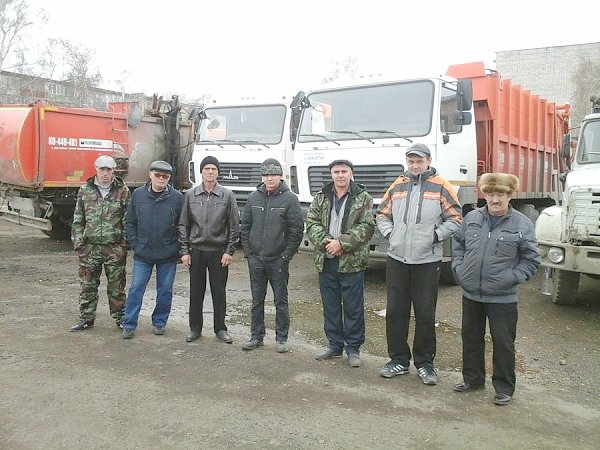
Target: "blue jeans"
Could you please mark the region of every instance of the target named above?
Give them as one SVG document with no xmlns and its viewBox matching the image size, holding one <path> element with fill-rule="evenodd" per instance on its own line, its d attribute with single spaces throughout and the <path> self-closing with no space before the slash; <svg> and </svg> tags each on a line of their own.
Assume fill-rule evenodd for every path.
<svg viewBox="0 0 600 450">
<path fill-rule="evenodd" d="M 126 301 L 123 328 L 127 330 L 136 330 L 138 323 L 138 318 L 146 288 L 151 276 L 153 268 L 155 264 L 134 259 L 133 273 L 131 284 Z M 170 262 L 156 263 L 156 304 L 152 316 L 152 323 L 155 327 L 165 328 L 171 309 L 173 291 L 172 291 L 176 270 L 177 261 Z"/>
<path fill-rule="evenodd" d="M 347 354 L 358 354 L 360 347 L 365 341 L 364 288 L 364 279 L 365 271 L 350 273 L 338 273 L 339 258 L 330 259 L 326 258 L 323 270 L 319 275 L 319 285 L 323 304 L 324 326 L 325 334 L 329 342 L 329 348 L 337 352 L 345 349 Z"/>
<path fill-rule="evenodd" d="M 290 322 L 288 300 L 289 262 L 279 258 L 273 261 L 262 261 L 255 256 L 250 255 L 248 259 L 251 287 L 252 298 L 251 319 L 251 338 L 262 341 L 265 335 L 264 308 L 264 303 L 267 292 L 267 286 L 270 282 L 273 291 L 276 310 L 276 342 L 283 342 L 287 341 Z"/>
</svg>

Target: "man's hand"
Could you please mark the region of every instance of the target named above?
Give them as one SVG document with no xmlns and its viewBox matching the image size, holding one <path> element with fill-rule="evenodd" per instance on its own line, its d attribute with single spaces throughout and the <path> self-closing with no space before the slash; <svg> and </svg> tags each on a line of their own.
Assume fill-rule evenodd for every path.
<svg viewBox="0 0 600 450">
<path fill-rule="evenodd" d="M 181 257 L 181 261 L 184 266 L 189 267 L 190 267 L 192 262 L 191 259 L 191 255 L 184 255 Z"/>
<path fill-rule="evenodd" d="M 225 253 L 222 255 L 221 262 L 222 267 L 227 267 L 231 264 L 233 260 L 233 256 L 228 254 L 229 253 Z"/>
<path fill-rule="evenodd" d="M 330 255 L 338 257 L 342 255 L 343 251 L 342 246 L 339 240 L 335 239 L 332 239 L 328 238 L 325 247 L 326 252 Z"/>
</svg>

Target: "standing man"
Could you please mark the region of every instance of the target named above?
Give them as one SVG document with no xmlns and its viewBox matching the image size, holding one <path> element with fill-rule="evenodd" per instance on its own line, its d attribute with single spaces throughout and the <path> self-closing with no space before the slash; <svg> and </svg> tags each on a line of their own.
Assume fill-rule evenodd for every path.
<svg viewBox="0 0 600 450">
<path fill-rule="evenodd" d="M 365 339 L 364 296 L 364 278 L 369 252 L 368 244 L 374 232 L 373 200 L 363 186 L 352 180 L 354 166 L 349 160 L 335 160 L 329 165 L 332 181 L 325 185 L 315 196 L 309 208 L 306 221 L 306 231 L 315 248 L 314 258 L 316 267 L 319 273 L 319 285 L 323 304 L 324 330 L 329 343 L 328 349 L 316 356 L 316 360 L 325 360 L 341 356 L 344 348 L 348 356 L 348 362 L 351 367 L 359 367 L 362 363 L 359 350 Z"/>
<path fill-rule="evenodd" d="M 206 272 L 208 271 L 214 312 L 213 323 L 216 337 L 227 344 L 233 342 L 225 324 L 226 306 L 226 288 L 229 266 L 232 262 L 236 243 L 239 237 L 239 215 L 235 197 L 233 193 L 219 184 L 217 180 L 220 168 L 219 162 L 214 156 L 207 156 L 201 161 L 200 168 L 202 176 L 202 184 L 188 191 L 184 195 L 182 210 L 179 222 L 179 238 L 182 263 L 190 270 L 190 298 L 189 317 L 190 333 L 186 338 L 186 342 L 192 342 L 200 338 L 203 325 L 203 305 L 206 288 Z"/>
<path fill-rule="evenodd" d="M 164 161 L 153 161 L 149 168 L 149 181 L 135 190 L 127 209 L 126 228 L 127 239 L 134 252 L 133 275 L 125 307 L 123 327 L 123 339 L 131 339 L 137 326 L 144 294 L 154 266 L 156 266 L 156 302 L 152 317 L 152 322 L 155 335 L 163 335 L 171 309 L 173 286 L 179 254 L 178 234 L 177 230 L 183 198 L 182 194 L 168 184 L 172 173 L 172 166 Z"/>
<path fill-rule="evenodd" d="M 515 343 L 517 320 L 517 286 L 532 277 L 540 264 L 540 255 L 537 245 L 533 223 L 525 216 L 511 207 L 509 202 L 514 192 L 518 191 L 519 181 L 515 175 L 501 173 L 487 173 L 480 177 L 479 185 L 487 204 L 467 214 L 461 227 L 454 235 L 452 265 L 457 279 L 463 290 L 462 304 L 463 382 L 456 384 L 453 389 L 458 392 L 465 392 L 483 388 L 485 381 L 485 334 L 487 318 L 493 343 L 493 368 L 492 383 L 496 392 L 493 402 L 498 405 L 507 405 L 510 401 L 515 389 Z"/>
<path fill-rule="evenodd" d="M 241 347 L 245 350 L 252 350 L 262 345 L 265 334 L 264 315 L 264 302 L 267 291 L 267 284 L 271 283 L 276 311 L 276 352 L 283 353 L 290 351 L 287 342 L 290 319 L 289 315 L 288 298 L 289 263 L 292 259 L 303 237 L 304 224 L 299 201 L 282 179 L 283 172 L 280 164 L 276 159 L 268 158 L 260 167 L 262 182 L 248 198 L 241 220 L 241 238 L 249 269 L 252 297 L 251 320 L 251 339 Z"/>
<path fill-rule="evenodd" d="M 387 190 L 377 211 L 377 226 L 382 235 L 390 241 L 386 262 L 387 303 L 386 324 L 386 336 L 390 360 L 380 371 L 380 376 L 388 378 L 409 373 L 411 356 L 422 383 L 429 385 L 437 385 L 437 375 L 433 364 L 436 351 L 435 317 L 443 240 L 450 237 L 461 224 L 461 207 L 453 187 L 430 166 L 431 160 L 430 150 L 425 144 L 415 143 L 406 150 L 407 171 L 397 178 Z M 412 356 L 408 341 L 408 335 L 411 312 L 411 305 L 414 310 L 415 327 Z"/>
<path fill-rule="evenodd" d="M 83 331 L 94 325 L 98 300 L 98 289 L 103 266 L 107 280 L 107 293 L 110 313 L 118 327 L 122 327 L 122 322 L 125 299 L 127 244 L 125 233 L 125 217 L 130 195 L 129 190 L 121 178 L 114 176 L 116 162 L 111 156 L 102 155 L 95 160 L 96 175 L 88 179 L 78 192 L 72 226 L 72 241 L 79 258 L 79 274 L 81 290 L 79 300 L 80 318 L 78 323 L 71 327 L 70 331 Z"/>
</svg>

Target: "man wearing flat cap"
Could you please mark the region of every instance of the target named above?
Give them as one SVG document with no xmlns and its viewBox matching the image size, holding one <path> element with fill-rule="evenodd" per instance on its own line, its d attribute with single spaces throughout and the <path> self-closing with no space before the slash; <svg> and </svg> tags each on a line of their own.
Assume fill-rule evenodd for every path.
<svg viewBox="0 0 600 450">
<path fill-rule="evenodd" d="M 485 383 L 485 334 L 487 318 L 493 343 L 493 366 L 492 383 L 496 393 L 493 402 L 498 405 L 506 405 L 510 402 L 515 389 L 515 345 L 517 318 L 517 285 L 523 283 L 534 275 L 540 263 L 540 257 L 533 224 L 529 218 L 512 208 L 509 202 L 519 187 L 519 180 L 515 175 L 503 173 L 487 173 L 480 176 L 479 187 L 485 197 L 486 205 L 468 213 L 459 229 L 453 236 L 453 258 L 452 265 L 456 278 L 463 290 L 462 305 L 463 381 L 453 386 L 456 392 L 465 392 L 483 388 Z"/>
<path fill-rule="evenodd" d="M 306 230 L 308 237 L 315 247 L 314 254 L 315 265 L 319 273 L 319 284 L 323 307 L 324 329 L 329 348 L 316 356 L 316 360 L 326 360 L 342 356 L 344 349 L 348 357 L 348 364 L 352 367 L 359 367 L 362 363 L 360 356 L 360 346 L 364 343 L 365 335 L 364 300 L 364 277 L 369 255 L 369 242 L 374 232 L 373 201 L 363 185 L 354 182 L 352 178 L 354 167 L 350 160 L 335 160 L 329 164 L 332 181 L 324 185 L 320 192 L 315 195 L 307 213 Z"/>
<path fill-rule="evenodd" d="M 385 193 L 377 211 L 377 225 L 380 232 L 389 242 L 386 263 L 387 302 L 386 317 L 386 332 L 389 360 L 379 372 L 382 377 L 389 378 L 409 373 L 411 356 L 421 382 L 427 385 L 437 385 L 437 374 L 434 368 L 434 359 L 436 351 L 435 317 L 443 241 L 451 236 L 461 223 L 461 209 L 454 187 L 431 166 L 431 152 L 428 146 L 417 142 L 406 150 L 407 170 L 396 179 Z M 414 310 L 415 326 L 412 353 L 408 341 L 411 306 Z"/>
<path fill-rule="evenodd" d="M 220 341 L 230 344 L 234 341 L 229 334 L 225 323 L 226 311 L 226 287 L 228 275 L 228 267 L 232 263 L 235 245 L 239 238 L 239 215 L 235 196 L 232 191 L 221 186 L 217 180 L 220 168 L 220 164 L 216 157 L 208 155 L 201 161 L 200 168 L 202 179 L 201 184 L 185 192 L 178 229 L 181 259 L 184 266 L 189 267 L 190 279 L 190 291 L 189 320 L 190 332 L 186 338 L 186 342 L 192 342 L 200 338 L 203 325 L 203 306 L 206 289 L 206 276 L 208 271 L 213 308 L 213 328 L 216 336 Z"/>
<path fill-rule="evenodd" d="M 149 167 L 149 180 L 146 184 L 135 189 L 127 209 L 126 230 L 128 242 L 134 253 L 132 278 L 126 302 L 123 325 L 123 339 L 131 339 L 137 327 L 144 294 L 154 268 L 156 269 L 156 288 L 155 305 L 151 318 L 154 335 L 160 335 L 164 333 L 171 309 L 174 281 L 179 254 L 178 233 L 177 229 L 183 200 L 183 195 L 169 184 L 174 169 L 168 162 L 159 160 L 151 163 Z"/>
<path fill-rule="evenodd" d="M 289 352 L 289 347 L 287 342 L 290 321 L 288 299 L 289 264 L 302 240 L 304 225 L 299 201 L 295 194 L 291 192 L 282 177 L 283 173 L 281 165 L 275 158 L 269 158 L 264 161 L 260 167 L 262 183 L 249 196 L 241 217 L 241 241 L 248 264 L 252 298 L 250 340 L 241 347 L 245 350 L 252 350 L 262 345 L 265 334 L 264 311 L 264 303 L 269 282 L 272 288 L 276 312 L 275 324 L 276 352 L 281 353 Z"/>
<path fill-rule="evenodd" d="M 118 327 L 122 327 L 123 313 L 125 297 L 127 244 L 125 230 L 125 217 L 130 195 L 130 191 L 121 178 L 115 176 L 116 162 L 111 156 L 101 155 L 95 161 L 96 175 L 88 179 L 78 191 L 72 226 L 72 241 L 79 258 L 79 274 L 81 289 L 79 300 L 79 322 L 70 328 L 73 332 L 86 330 L 94 326 L 98 301 L 98 289 L 103 266 L 107 280 L 107 293 L 110 313 Z"/>
</svg>

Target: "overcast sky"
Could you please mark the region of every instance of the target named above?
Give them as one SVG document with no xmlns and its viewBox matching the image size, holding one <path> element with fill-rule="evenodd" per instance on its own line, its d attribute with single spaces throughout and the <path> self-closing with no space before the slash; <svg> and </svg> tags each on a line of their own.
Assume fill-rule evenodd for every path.
<svg viewBox="0 0 600 450">
<path fill-rule="evenodd" d="M 94 53 L 94 62 L 103 75 L 105 88 L 119 89 L 115 81 L 124 78 L 126 92 L 158 93 L 164 96 L 176 94 L 190 99 L 209 92 L 216 99 L 234 99 L 240 96 L 289 95 L 315 87 L 334 68 L 335 62 L 351 56 L 356 57 L 358 72 L 365 75 L 381 73 L 389 75 L 438 75 L 444 73 L 449 64 L 482 61 L 490 68 L 494 68 L 495 51 L 600 42 L 598 24 L 600 2 L 577 0 L 559 2 L 555 0 L 450 1 L 352 0 L 178 0 L 167 2 L 152 2 L 137 0 L 103 0 L 90 6 L 80 0 L 27 0 L 33 9 L 44 8 L 49 22 L 35 31 L 35 38 L 42 40 L 47 37 L 62 38 L 88 46 Z"/>
</svg>

